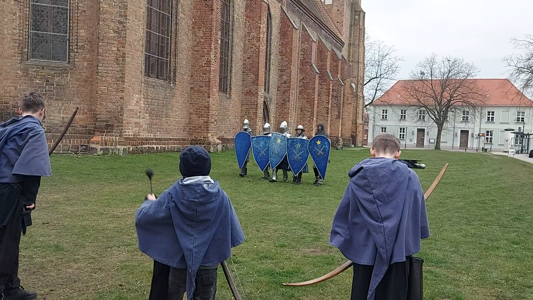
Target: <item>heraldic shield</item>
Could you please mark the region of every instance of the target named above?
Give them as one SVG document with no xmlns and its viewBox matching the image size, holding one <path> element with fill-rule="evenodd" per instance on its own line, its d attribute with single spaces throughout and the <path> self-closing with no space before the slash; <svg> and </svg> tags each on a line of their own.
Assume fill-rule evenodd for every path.
<svg viewBox="0 0 533 300">
<path fill-rule="evenodd" d="M 252 145 L 253 155 L 255 160 L 261 171 L 264 171 L 267 167 L 269 163 L 269 146 L 271 138 L 272 137 L 264 135 L 262 136 L 256 136 L 252 137 Z"/>
<path fill-rule="evenodd" d="M 249 155 L 251 147 L 251 136 L 247 132 L 241 131 L 235 136 L 235 146 L 236 154 L 239 166 L 239 168 L 242 168 Z"/>
<path fill-rule="evenodd" d="M 296 174 L 300 173 L 304 168 L 307 162 L 309 154 L 308 146 L 309 140 L 300 138 L 287 138 L 287 150 L 288 162 L 293 173 Z"/>
<path fill-rule="evenodd" d="M 310 140 L 308 145 L 309 153 L 313 160 L 322 178 L 325 179 L 325 176 L 331 148 L 331 142 L 327 137 L 320 135 L 314 137 Z"/>
<path fill-rule="evenodd" d="M 270 161 L 270 165 L 272 169 L 277 167 L 286 155 L 287 151 L 287 137 L 279 133 L 272 133 L 269 150 Z"/>
</svg>

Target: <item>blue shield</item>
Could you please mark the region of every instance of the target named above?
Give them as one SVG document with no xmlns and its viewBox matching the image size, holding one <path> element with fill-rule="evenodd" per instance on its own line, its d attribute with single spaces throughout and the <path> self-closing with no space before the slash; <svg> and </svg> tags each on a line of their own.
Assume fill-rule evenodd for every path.
<svg viewBox="0 0 533 300">
<path fill-rule="evenodd" d="M 287 137 L 279 133 L 272 133 L 269 150 L 270 164 L 271 168 L 276 168 L 281 162 L 287 153 Z"/>
<path fill-rule="evenodd" d="M 309 140 L 305 139 L 297 138 L 288 138 L 287 141 L 287 156 L 290 167 L 294 174 L 297 174 L 303 170 L 307 162 L 309 154 L 308 146 Z"/>
<path fill-rule="evenodd" d="M 272 137 L 264 135 L 262 136 L 256 136 L 252 137 L 252 145 L 253 155 L 255 160 L 261 171 L 264 171 L 267 167 L 269 163 L 269 146 L 271 138 Z"/>
<path fill-rule="evenodd" d="M 244 164 L 248 159 L 251 147 L 251 137 L 249 133 L 242 131 L 235 136 L 235 146 L 236 154 L 239 166 L 239 168 L 242 168 Z"/>
<path fill-rule="evenodd" d="M 325 176 L 331 147 L 331 143 L 329 139 L 324 136 L 320 135 L 314 137 L 310 140 L 308 145 L 309 153 L 313 160 L 322 178 L 325 179 Z"/>
</svg>

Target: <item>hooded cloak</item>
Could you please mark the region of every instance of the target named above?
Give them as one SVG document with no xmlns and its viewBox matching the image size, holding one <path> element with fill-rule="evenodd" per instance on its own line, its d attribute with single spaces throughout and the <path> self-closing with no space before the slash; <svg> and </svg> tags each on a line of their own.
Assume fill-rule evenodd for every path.
<svg viewBox="0 0 533 300">
<path fill-rule="evenodd" d="M 140 250 L 156 261 L 175 268 L 187 269 L 187 298 L 191 300 L 195 289 L 195 279 L 197 271 L 200 265 L 209 266 L 216 265 L 231 257 L 231 248 L 241 244 L 244 240 L 244 235 L 228 195 L 220 187 L 217 181 L 211 180 L 209 176 L 198 176 L 179 180 L 167 190 L 155 201 L 145 201 L 139 209 L 136 216 L 136 226 Z"/>
<path fill-rule="evenodd" d="M 330 239 L 330 244 L 337 247 L 345 257 L 358 264 L 374 266 L 368 293 L 368 299 L 373 300 L 377 286 L 385 274 L 390 264 L 405 261 L 407 257 L 420 251 L 420 240 L 429 236 L 429 228 L 427 219 L 424 195 L 417 175 L 404 164 L 394 159 L 384 158 L 370 158 L 361 162 L 350 170 L 349 174 L 350 180 L 336 213 L 333 222 Z"/>
</svg>

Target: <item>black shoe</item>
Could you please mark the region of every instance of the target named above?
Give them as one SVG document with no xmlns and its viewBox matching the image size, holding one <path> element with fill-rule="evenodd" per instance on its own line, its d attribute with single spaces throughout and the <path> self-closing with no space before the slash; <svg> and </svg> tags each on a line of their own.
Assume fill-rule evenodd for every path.
<svg viewBox="0 0 533 300">
<path fill-rule="evenodd" d="M 36 299 L 37 295 L 35 292 L 31 291 L 26 291 L 21 287 L 17 288 L 19 289 L 4 290 L 4 295 L 3 300 L 25 300 Z"/>
</svg>

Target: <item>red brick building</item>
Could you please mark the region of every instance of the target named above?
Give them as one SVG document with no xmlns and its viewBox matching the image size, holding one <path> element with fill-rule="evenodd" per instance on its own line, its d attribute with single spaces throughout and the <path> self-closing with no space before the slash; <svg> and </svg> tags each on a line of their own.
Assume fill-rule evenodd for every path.
<svg viewBox="0 0 533 300">
<path fill-rule="evenodd" d="M 245 118 L 249 119 L 254 133 L 260 133 L 263 123 L 270 122 L 274 130 L 286 119 L 291 133 L 301 123 L 311 135 L 318 122 L 325 122 L 332 139 L 342 138 L 349 145 L 354 134 L 359 145 L 362 141 L 364 50 L 364 13 L 359 0 L 251 0 L 151 0 L 145 1 L 123 0 L 7 0 L 0 3 L 0 22 L 4 30 L 0 30 L 0 116 L 3 121 L 14 115 L 21 96 L 33 90 L 44 95 L 47 107 L 47 117 L 44 123 L 50 145 L 56 140 L 75 107 L 79 107 L 78 115 L 58 150 L 64 152 L 119 153 L 171 151 L 192 143 L 214 148 L 231 145 Z"/>
</svg>

